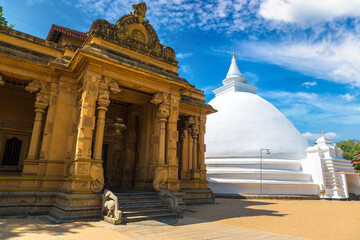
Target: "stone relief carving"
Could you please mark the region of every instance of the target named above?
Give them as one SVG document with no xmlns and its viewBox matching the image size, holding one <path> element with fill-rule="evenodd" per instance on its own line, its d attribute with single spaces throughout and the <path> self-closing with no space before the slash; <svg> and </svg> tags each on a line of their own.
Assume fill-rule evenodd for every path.
<svg viewBox="0 0 360 240">
<path fill-rule="evenodd" d="M 102 197 L 102 206 L 103 220 L 109 223 L 114 224 L 120 224 L 121 222 L 122 217 L 122 213 L 119 209 L 117 196 L 107 189 L 106 188 Z"/>
<path fill-rule="evenodd" d="M 157 167 L 155 171 L 154 177 L 153 180 L 153 186 L 156 191 L 160 191 L 167 188 L 166 183 L 168 176 L 167 169 L 161 167 Z"/>
<path fill-rule="evenodd" d="M 92 181 L 90 185 L 90 189 L 94 192 L 99 192 L 103 189 L 104 183 L 104 177 L 103 168 L 101 164 L 93 164 L 91 167 L 90 172 L 90 176 L 92 180 Z"/>
</svg>

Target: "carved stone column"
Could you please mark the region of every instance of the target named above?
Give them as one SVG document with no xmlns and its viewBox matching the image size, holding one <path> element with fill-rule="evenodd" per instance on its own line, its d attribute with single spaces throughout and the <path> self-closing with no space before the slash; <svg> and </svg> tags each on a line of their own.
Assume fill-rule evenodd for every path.
<svg viewBox="0 0 360 240">
<path fill-rule="evenodd" d="M 103 82 L 99 84 L 99 88 L 98 107 L 97 106 L 98 113 L 96 127 L 96 133 L 95 142 L 94 146 L 93 159 L 101 160 L 102 156 L 102 149 L 104 133 L 105 121 L 105 115 L 108 107 L 110 103 L 109 97 L 110 91 L 109 93 L 108 86 Z"/>
<path fill-rule="evenodd" d="M 165 152 L 166 130 L 166 125 L 167 119 L 169 115 L 169 108 L 165 101 L 167 96 L 163 93 L 157 93 L 150 102 L 158 106 L 158 110 L 156 116 L 160 126 L 159 139 L 159 147 L 158 158 L 155 172 L 153 182 L 153 186 L 155 190 L 159 191 L 167 188 L 166 183 L 168 176 L 168 170 L 165 164 Z"/>
<path fill-rule="evenodd" d="M 198 157 L 199 155 L 198 163 L 199 161 L 200 174 L 201 184 L 200 188 L 206 190 L 204 189 L 208 189 L 208 185 L 206 177 L 206 172 L 205 157 L 206 147 L 205 142 L 205 138 L 204 136 L 206 132 L 206 115 L 201 115 L 200 118 L 199 130 L 200 130 L 198 139 L 199 143 L 199 151 L 198 149 L 199 154 Z"/>
<path fill-rule="evenodd" d="M 195 120 L 194 116 L 190 116 L 187 121 L 186 124 L 187 129 L 188 133 L 187 135 L 188 137 L 188 163 L 189 169 L 188 168 L 189 179 L 190 177 L 190 172 L 192 171 L 193 165 L 193 144 L 192 131 L 192 127 L 195 122 Z"/>
<path fill-rule="evenodd" d="M 76 146 L 76 157 L 71 169 L 72 176 L 70 177 L 73 179 L 71 189 L 72 191 L 89 192 L 100 192 L 104 185 L 104 176 L 101 156 L 105 121 L 105 114 L 110 101 L 109 100 L 109 89 L 116 93 L 121 91 L 115 81 L 102 77 L 98 74 L 93 73 L 89 73 L 84 77 L 82 89 L 82 94 L 80 102 L 80 116 Z M 95 127 L 95 113 L 96 103 L 98 103 L 98 116 L 96 137 L 95 142 L 93 159 L 91 159 L 91 151 L 93 131 Z"/>
<path fill-rule="evenodd" d="M 28 153 L 27 158 L 24 162 L 23 175 L 37 175 L 37 170 L 38 162 L 36 159 L 38 158 L 37 154 L 39 147 L 39 143 L 44 114 L 49 104 L 49 99 L 50 93 L 46 87 L 45 83 L 41 84 L 41 83 L 37 81 L 32 81 L 25 89 L 31 93 L 36 93 L 36 98 L 34 106 L 35 106 L 35 117 Z"/>
<path fill-rule="evenodd" d="M 90 72 L 84 76 L 82 86 L 79 91 L 82 91 L 80 102 L 80 115 L 77 134 L 75 158 L 71 166 L 70 171 L 71 186 L 68 185 L 69 191 L 82 192 L 96 192 L 101 191 L 104 184 L 103 167 L 102 169 L 101 161 L 92 161 L 91 156 L 91 149 L 93 132 L 95 125 L 95 111 L 98 92 L 98 85 L 101 77 L 101 75 Z"/>
<path fill-rule="evenodd" d="M 179 178 L 182 179 L 187 179 L 187 175 L 188 163 L 186 162 L 187 158 L 186 154 L 187 154 L 185 146 L 186 142 L 186 134 L 187 128 L 186 130 L 184 126 L 184 128 L 180 130 L 180 138 L 179 136 L 180 143 L 181 159 L 178 160 L 183 162 L 181 164 L 181 169 Z"/>
<path fill-rule="evenodd" d="M 178 172 L 179 165 L 178 164 L 177 154 L 178 132 L 178 127 L 177 127 L 179 115 L 179 107 L 180 97 L 179 95 L 171 94 L 170 97 L 170 111 L 167 124 L 166 135 L 166 160 L 169 166 L 169 177 L 167 185 L 168 185 L 168 190 L 172 192 L 177 192 L 180 186 Z"/>
<path fill-rule="evenodd" d="M 198 165 L 198 144 L 199 126 L 199 122 L 198 117 L 194 117 L 194 124 L 192 124 L 191 131 L 193 143 L 192 156 L 193 154 L 192 161 L 192 178 L 195 179 L 199 179 L 200 177 L 200 173 Z"/>
</svg>

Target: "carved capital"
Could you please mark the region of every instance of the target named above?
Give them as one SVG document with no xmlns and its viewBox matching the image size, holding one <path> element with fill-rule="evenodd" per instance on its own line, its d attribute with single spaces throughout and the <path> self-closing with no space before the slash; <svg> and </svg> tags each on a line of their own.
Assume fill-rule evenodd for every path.
<svg viewBox="0 0 360 240">
<path fill-rule="evenodd" d="M 41 89 L 41 85 L 39 81 L 33 80 L 35 81 L 32 81 L 29 85 L 25 87 L 25 90 L 31 93 L 35 93 L 40 91 Z"/>
<path fill-rule="evenodd" d="M 36 93 L 36 99 L 34 105 L 35 107 L 35 111 L 43 111 L 48 107 L 49 103 L 50 95 L 51 95 L 50 90 L 50 85 L 47 83 L 42 83 L 38 81 L 34 80 L 27 86 L 26 86 L 25 90 L 31 93 Z"/>
<path fill-rule="evenodd" d="M 110 91 L 114 94 L 120 93 L 121 91 L 117 82 L 113 80 L 109 77 L 102 77 L 100 80 L 98 88 L 99 89 L 98 94 L 98 104 L 100 109 L 103 109 L 108 107 L 110 103 L 110 98 L 109 100 L 110 92 Z"/>
<path fill-rule="evenodd" d="M 199 119 L 196 117 L 194 117 L 194 119 L 193 123 L 191 127 L 192 133 L 192 135 L 194 139 L 198 137 L 196 136 L 198 136 L 200 132 L 199 127 Z"/>
<path fill-rule="evenodd" d="M 157 117 L 159 121 L 168 121 L 166 120 L 169 116 L 169 107 L 163 103 L 162 102 L 159 106 L 159 108 L 157 113 Z"/>
<path fill-rule="evenodd" d="M 187 129 L 192 127 L 192 126 L 195 122 L 195 117 L 193 116 L 189 116 L 185 123 L 186 130 Z"/>
<path fill-rule="evenodd" d="M 159 92 L 155 94 L 150 102 L 153 104 L 157 105 L 164 102 L 165 98 L 164 100 L 164 94 L 160 92 Z"/>
<path fill-rule="evenodd" d="M 34 105 L 36 109 L 35 111 L 38 110 L 45 110 L 48 106 L 49 105 L 50 93 L 41 90 L 41 91 L 36 94 L 36 100 Z"/>
</svg>

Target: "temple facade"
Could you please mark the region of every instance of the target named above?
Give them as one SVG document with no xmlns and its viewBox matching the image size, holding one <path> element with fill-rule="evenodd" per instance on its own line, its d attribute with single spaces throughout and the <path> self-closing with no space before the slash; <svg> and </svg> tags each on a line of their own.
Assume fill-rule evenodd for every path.
<svg viewBox="0 0 360 240">
<path fill-rule="evenodd" d="M 205 102 L 203 93 L 178 75 L 178 67 L 174 50 L 161 44 L 154 29 L 145 18 L 146 8 L 145 2 L 133 6 L 133 13 L 123 16 L 114 25 L 102 19 L 95 20 L 87 33 L 53 25 L 45 40 L 5 27 L 0 27 L 0 200 L 1 207 L 0 215 L 26 215 L 30 210 L 32 214 L 49 214 L 59 219 L 87 218 L 97 216 L 101 208 L 101 191 L 105 188 L 113 190 L 136 190 L 159 191 L 164 189 L 181 194 L 186 198 L 206 198 L 210 196 L 207 183 L 204 159 L 205 149 L 204 139 L 206 116 L 216 111 Z"/>
</svg>

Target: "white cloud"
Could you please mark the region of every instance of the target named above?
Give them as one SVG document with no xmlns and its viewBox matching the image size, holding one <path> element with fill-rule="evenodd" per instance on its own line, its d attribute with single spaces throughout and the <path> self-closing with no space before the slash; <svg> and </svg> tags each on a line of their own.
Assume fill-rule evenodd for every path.
<svg viewBox="0 0 360 240">
<path fill-rule="evenodd" d="M 311 88 L 310 87 L 318 85 L 317 84 L 317 82 L 315 81 L 311 82 L 305 82 L 302 84 L 300 85 L 305 87 L 307 88 Z"/>
<path fill-rule="evenodd" d="M 340 95 L 340 96 L 344 99 L 349 102 L 355 100 L 355 96 L 351 95 L 347 93 L 348 94 Z"/>
<path fill-rule="evenodd" d="M 259 80 L 259 79 L 258 75 L 252 72 L 243 72 L 243 75 L 246 80 L 247 80 L 247 84 L 254 86 L 256 85 L 256 84 Z"/>
<path fill-rule="evenodd" d="M 353 125 L 357 132 L 360 116 L 360 112 L 359 101 L 354 100 L 350 102 L 345 99 L 342 94 L 320 94 L 300 92 L 270 91 L 261 91 L 261 88 L 257 93 L 273 104 L 296 125 L 301 127 L 302 131 L 308 131 L 315 128 L 318 126 L 324 127 L 327 129 L 337 129 L 336 131 L 343 127 Z"/>
<path fill-rule="evenodd" d="M 249 9 L 249 5 L 248 0 L 217 0 L 208 2 L 202 1 L 176 0 L 169 1 L 161 0 L 155 0 L 146 2 L 148 9 L 146 18 L 154 25 L 156 29 L 165 28 L 168 30 L 176 31 L 188 28 L 198 28 L 205 30 L 227 31 L 231 26 L 236 25 L 231 31 L 239 31 L 250 25 L 240 20 L 244 15 L 255 14 L 255 8 L 252 12 L 248 11 L 244 11 L 244 8 Z M 96 17 L 101 17 L 113 22 L 123 15 L 131 11 L 131 5 L 139 2 L 134 0 L 129 1 L 121 0 L 77 0 L 74 5 L 86 13 Z"/>
<path fill-rule="evenodd" d="M 193 55 L 193 53 L 178 53 L 177 55 L 176 53 L 176 58 L 179 59 L 184 59 L 189 57 Z"/>
<path fill-rule="evenodd" d="M 322 133 L 316 133 L 306 132 L 301 134 L 303 135 L 305 139 L 310 140 L 315 140 L 321 137 L 322 135 Z M 333 132 L 327 132 L 329 133 L 325 133 L 325 138 L 330 139 L 338 138 L 337 134 Z"/>
<path fill-rule="evenodd" d="M 179 71 L 185 74 L 191 74 L 192 72 L 192 70 L 190 66 L 188 65 L 181 65 L 178 67 L 180 67 Z"/>
<path fill-rule="evenodd" d="M 356 17 L 360 16 L 360 0 L 266 0 L 260 4 L 259 15 L 266 19 L 270 20 L 281 21 L 292 23 L 307 24 L 313 24 L 311 23 L 330 21 L 336 18 L 343 17 Z"/>
<path fill-rule="evenodd" d="M 339 41 L 327 41 L 317 42 L 310 41 L 294 42 L 290 41 L 286 42 L 253 42 L 247 41 L 237 43 L 242 52 L 243 57 L 249 60 L 256 61 L 262 61 L 281 66 L 288 69 L 297 71 L 306 75 L 339 83 L 360 87 L 360 37 L 354 34 L 348 34 Z"/>
<path fill-rule="evenodd" d="M 209 85 L 211 86 L 200 87 L 201 90 L 205 92 L 205 95 L 209 95 L 214 93 L 212 92 L 219 87 L 221 86 L 213 85 Z"/>
</svg>

